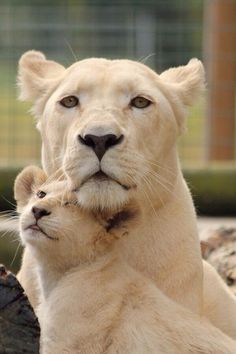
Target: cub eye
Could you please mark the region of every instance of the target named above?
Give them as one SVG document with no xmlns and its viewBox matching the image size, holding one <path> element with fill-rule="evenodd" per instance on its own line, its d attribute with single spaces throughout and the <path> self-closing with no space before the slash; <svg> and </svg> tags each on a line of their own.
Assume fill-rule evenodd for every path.
<svg viewBox="0 0 236 354">
<path fill-rule="evenodd" d="M 79 103 L 79 101 L 77 97 L 75 96 L 67 96 L 60 100 L 60 104 L 65 107 L 68 108 L 72 108 L 78 105 Z"/>
<path fill-rule="evenodd" d="M 131 106 L 141 109 L 148 107 L 152 102 L 149 100 L 141 96 L 138 96 L 134 98 L 131 101 Z"/>
<path fill-rule="evenodd" d="M 38 198 L 42 199 L 43 198 L 46 196 L 46 192 L 45 192 L 41 190 L 39 190 L 36 194 Z"/>
</svg>

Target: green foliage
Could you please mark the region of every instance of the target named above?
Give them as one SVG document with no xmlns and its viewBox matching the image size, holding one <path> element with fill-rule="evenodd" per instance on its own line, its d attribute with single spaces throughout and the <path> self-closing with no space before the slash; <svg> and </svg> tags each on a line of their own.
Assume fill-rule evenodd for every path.
<svg viewBox="0 0 236 354">
<path fill-rule="evenodd" d="M 14 209 L 14 202 L 13 189 L 14 181 L 16 176 L 19 172 L 21 170 L 17 169 L 1 169 L 0 172 L 0 210 L 10 210 Z"/>
<path fill-rule="evenodd" d="M 194 200 L 197 210 L 198 214 L 210 215 L 214 216 L 219 215 L 230 215 L 235 216 L 236 206 L 236 167 L 218 166 L 215 167 L 206 168 L 198 169 L 188 169 L 184 171 L 185 177 L 192 192 Z"/>
</svg>

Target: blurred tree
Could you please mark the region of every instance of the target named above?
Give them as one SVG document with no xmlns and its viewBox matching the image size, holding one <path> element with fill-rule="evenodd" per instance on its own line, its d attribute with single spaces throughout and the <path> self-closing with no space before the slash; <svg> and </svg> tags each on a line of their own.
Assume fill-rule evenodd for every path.
<svg viewBox="0 0 236 354">
<path fill-rule="evenodd" d="M 207 0 L 205 7 L 205 59 L 207 66 L 207 77 L 209 85 L 207 120 L 207 139 L 208 147 L 207 156 L 209 160 L 233 160 L 235 156 L 235 95 L 236 73 L 236 0 Z"/>
</svg>

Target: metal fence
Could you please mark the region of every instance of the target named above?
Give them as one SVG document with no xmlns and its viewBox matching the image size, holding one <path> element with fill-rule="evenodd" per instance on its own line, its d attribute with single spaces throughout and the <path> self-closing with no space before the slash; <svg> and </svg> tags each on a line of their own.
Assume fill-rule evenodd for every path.
<svg viewBox="0 0 236 354">
<path fill-rule="evenodd" d="M 1 1 L 0 6 L 0 85 L 1 89 L 0 104 L 0 167 L 5 167 L 28 164 L 39 160 L 40 156 L 40 140 L 39 135 L 36 131 L 33 120 L 27 112 L 30 106 L 17 101 L 16 84 L 16 75 L 17 61 L 23 52 L 30 49 L 42 50 L 49 58 L 60 61 L 63 65 L 70 65 L 73 61 L 92 56 L 114 58 L 130 58 L 136 60 L 142 59 L 150 66 L 160 72 L 167 67 L 186 63 L 192 57 L 202 58 L 203 0 L 149 0 L 109 1 L 103 0 L 85 1 L 22 1 Z M 188 134 L 180 139 L 180 155 L 184 164 L 202 164 L 205 155 L 204 114 L 202 102 L 190 111 L 188 122 L 189 129 Z"/>
</svg>

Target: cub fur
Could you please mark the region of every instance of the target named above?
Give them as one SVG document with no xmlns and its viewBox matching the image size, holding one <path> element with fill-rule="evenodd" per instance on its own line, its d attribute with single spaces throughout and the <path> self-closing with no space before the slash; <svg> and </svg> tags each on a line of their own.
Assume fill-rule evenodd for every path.
<svg viewBox="0 0 236 354">
<path fill-rule="evenodd" d="M 15 185 L 15 195 L 21 210 L 20 221 L 20 233 L 22 241 L 35 260 L 35 270 L 40 288 L 40 303 L 36 309 L 41 328 L 41 354 L 92 354 L 146 354 L 185 354 L 189 353 L 232 354 L 236 352 L 236 343 L 203 319 L 175 303 L 162 293 L 152 282 L 130 267 L 117 251 L 116 246 L 122 238 L 128 237 L 129 232 L 126 223 L 129 219 L 129 225 L 136 222 L 140 206 L 131 203 L 126 206 L 126 210 L 111 219 L 103 213 L 99 217 L 81 209 L 77 202 L 77 195 L 66 188 L 65 182 L 46 181 L 42 184 L 43 172 L 36 167 L 28 167 L 17 177 Z"/>
</svg>

